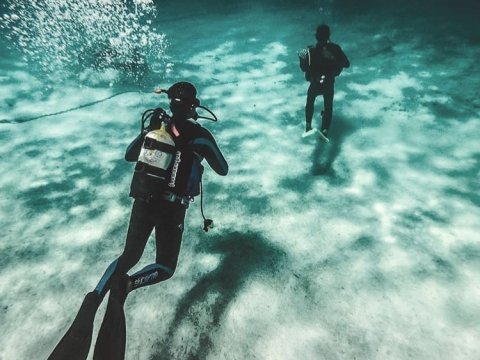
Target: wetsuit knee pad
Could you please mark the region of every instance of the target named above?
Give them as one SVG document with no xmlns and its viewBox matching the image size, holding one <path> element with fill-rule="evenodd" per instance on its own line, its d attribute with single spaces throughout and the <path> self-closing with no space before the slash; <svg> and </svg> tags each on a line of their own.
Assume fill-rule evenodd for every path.
<svg viewBox="0 0 480 360">
<path fill-rule="evenodd" d="M 173 276 L 174 270 L 164 265 L 160 264 L 152 264 L 147 266 L 141 270 L 130 276 L 132 289 L 133 290 L 137 289 L 141 287 L 152 285 L 159 282 L 164 281 L 168 279 Z"/>
</svg>

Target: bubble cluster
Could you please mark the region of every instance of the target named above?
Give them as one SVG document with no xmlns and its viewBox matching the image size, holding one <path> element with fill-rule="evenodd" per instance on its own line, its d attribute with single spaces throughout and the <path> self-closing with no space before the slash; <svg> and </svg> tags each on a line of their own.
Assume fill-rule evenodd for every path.
<svg viewBox="0 0 480 360">
<path fill-rule="evenodd" d="M 142 77 L 153 64 L 156 70 L 165 68 L 165 54 L 167 43 L 165 35 L 157 31 L 153 24 L 156 14 L 156 9 L 152 0 L 79 0 L 74 1 L 54 0 L 11 0 L 6 6 L 6 13 L 0 17 L 0 28 L 6 32 L 6 38 L 9 43 L 20 50 L 25 61 L 37 71 L 50 76 L 62 74 L 61 76 L 77 74 L 85 70 L 103 71 L 113 69 L 118 72 L 137 78 Z"/>
</svg>

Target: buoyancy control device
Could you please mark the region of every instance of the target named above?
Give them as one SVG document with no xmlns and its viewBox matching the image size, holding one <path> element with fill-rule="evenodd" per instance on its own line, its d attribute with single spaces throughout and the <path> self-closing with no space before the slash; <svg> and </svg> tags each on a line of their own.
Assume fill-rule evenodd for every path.
<svg viewBox="0 0 480 360">
<path fill-rule="evenodd" d="M 202 159 L 199 155 L 185 150 L 175 139 L 175 128 L 172 123 L 172 118 L 161 108 L 145 110 L 141 120 L 141 132 L 145 137 L 135 169 L 131 185 L 130 196 L 148 201 L 162 197 L 167 192 L 173 192 L 176 196 L 192 200 L 195 196 L 200 195 L 201 199 L 201 214 L 204 221 L 203 231 L 207 232 L 209 228 L 213 227 L 213 220 L 206 218 L 203 209 L 203 195 L 202 176 L 205 169 L 201 163 Z M 198 99 L 193 107 L 205 109 L 212 117 L 201 116 L 194 112 L 193 120 L 201 118 L 217 122 L 217 118 L 211 110 L 201 105 Z M 181 164 L 180 175 L 188 174 L 185 179 L 176 179 Z M 156 89 L 155 93 L 159 94 L 164 93 L 168 94 L 168 90 Z M 145 124 L 147 120 L 151 121 L 147 128 Z M 183 173 L 184 168 L 188 168 L 187 172 Z"/>
<path fill-rule="evenodd" d="M 300 69 L 305 73 L 305 81 L 319 81 L 321 77 L 325 78 L 326 76 L 333 77 L 337 76 L 342 72 L 342 67 L 337 58 L 334 44 L 328 43 L 320 47 L 316 46 L 309 46 L 298 53 Z"/>
</svg>

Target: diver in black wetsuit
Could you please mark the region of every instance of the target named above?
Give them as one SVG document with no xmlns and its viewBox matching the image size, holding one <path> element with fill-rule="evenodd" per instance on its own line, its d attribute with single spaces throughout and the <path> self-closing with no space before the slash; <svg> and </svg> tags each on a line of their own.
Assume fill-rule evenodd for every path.
<svg viewBox="0 0 480 360">
<path fill-rule="evenodd" d="M 326 24 L 322 24 L 317 27 L 316 34 L 317 43 L 315 47 L 310 47 L 300 54 L 300 67 L 305 73 L 305 79 L 311 83 L 308 89 L 305 110 L 306 132 L 312 130 L 312 120 L 315 100 L 318 95 L 323 95 L 324 105 L 324 109 L 322 112 L 322 122 L 321 129 L 322 135 L 326 138 L 331 124 L 333 109 L 334 87 L 335 77 L 339 75 L 343 69 L 349 67 L 350 63 L 340 46 L 330 41 L 330 29 Z"/>
<path fill-rule="evenodd" d="M 123 305 L 129 292 L 144 286 L 150 285 L 169 279 L 173 274 L 176 268 L 182 237 L 186 210 L 191 199 L 199 194 L 203 169 L 201 162 L 204 158 L 215 172 L 223 176 L 228 173 L 228 165 L 210 132 L 192 119 L 197 117 L 195 109 L 200 105 L 195 87 L 186 81 L 172 85 L 167 92 L 170 101 L 171 117 L 161 108 L 155 110 L 151 116 L 150 125 L 128 146 L 125 156 L 126 161 L 137 161 L 130 192 L 134 200 L 124 251 L 107 269 L 94 291 L 87 294 L 75 321 L 55 349 L 49 359 L 85 359 L 88 354 L 95 313 L 106 293 L 111 289 L 106 313 L 100 330 L 95 348 L 94 359 L 124 359 L 126 330 Z M 156 246 L 156 262 L 129 276 L 127 272 L 141 259 L 147 240 L 155 228 Z"/>
<path fill-rule="evenodd" d="M 228 165 L 210 132 L 190 118 L 195 117 L 196 90 L 191 84 L 183 82 L 173 85 L 168 91 L 173 116 L 171 120 L 163 110 L 157 109 L 153 114 L 150 126 L 130 144 L 124 158 L 131 162 L 139 160 L 146 133 L 159 127 L 166 121 L 170 121 L 169 128 L 175 144 L 174 160 L 173 167 L 176 175 L 171 174 L 168 185 L 163 191 L 161 182 L 150 182 L 158 175 L 152 165 L 142 161 L 138 162 L 132 183 L 130 195 L 135 198 L 132 210 L 125 248 L 122 254 L 110 267 L 96 289 L 99 294 L 104 293 L 107 288 L 105 284 L 111 273 L 123 274 L 127 272 L 139 261 L 149 236 L 154 228 L 156 239 L 156 263 L 131 276 L 129 290 L 168 279 L 173 275 L 176 267 L 182 236 L 185 213 L 191 198 L 197 194 L 189 194 L 192 181 L 191 177 L 200 177 L 203 170 L 199 162 L 205 158 L 214 171 L 223 176 L 228 173 Z"/>
</svg>

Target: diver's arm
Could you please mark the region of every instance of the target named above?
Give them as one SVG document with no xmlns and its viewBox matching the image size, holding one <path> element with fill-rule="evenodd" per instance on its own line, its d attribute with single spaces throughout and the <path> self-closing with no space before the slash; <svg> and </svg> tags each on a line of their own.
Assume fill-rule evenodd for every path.
<svg viewBox="0 0 480 360">
<path fill-rule="evenodd" d="M 344 68 L 349 68 L 350 66 L 350 62 L 349 60 L 343 51 L 340 46 L 337 45 L 338 58 L 339 58 L 341 66 Z"/>
<path fill-rule="evenodd" d="M 210 167 L 218 174 L 223 176 L 227 175 L 228 171 L 228 164 L 220 150 L 213 136 L 209 131 L 204 128 L 200 128 L 200 136 L 196 137 L 192 142 L 192 150 L 201 156 L 205 158 Z"/>
<path fill-rule="evenodd" d="M 145 132 L 143 132 L 138 135 L 130 144 L 127 148 L 125 155 L 125 160 L 130 162 L 134 162 L 137 161 L 140 153 L 143 142 L 145 138 Z"/>
</svg>

